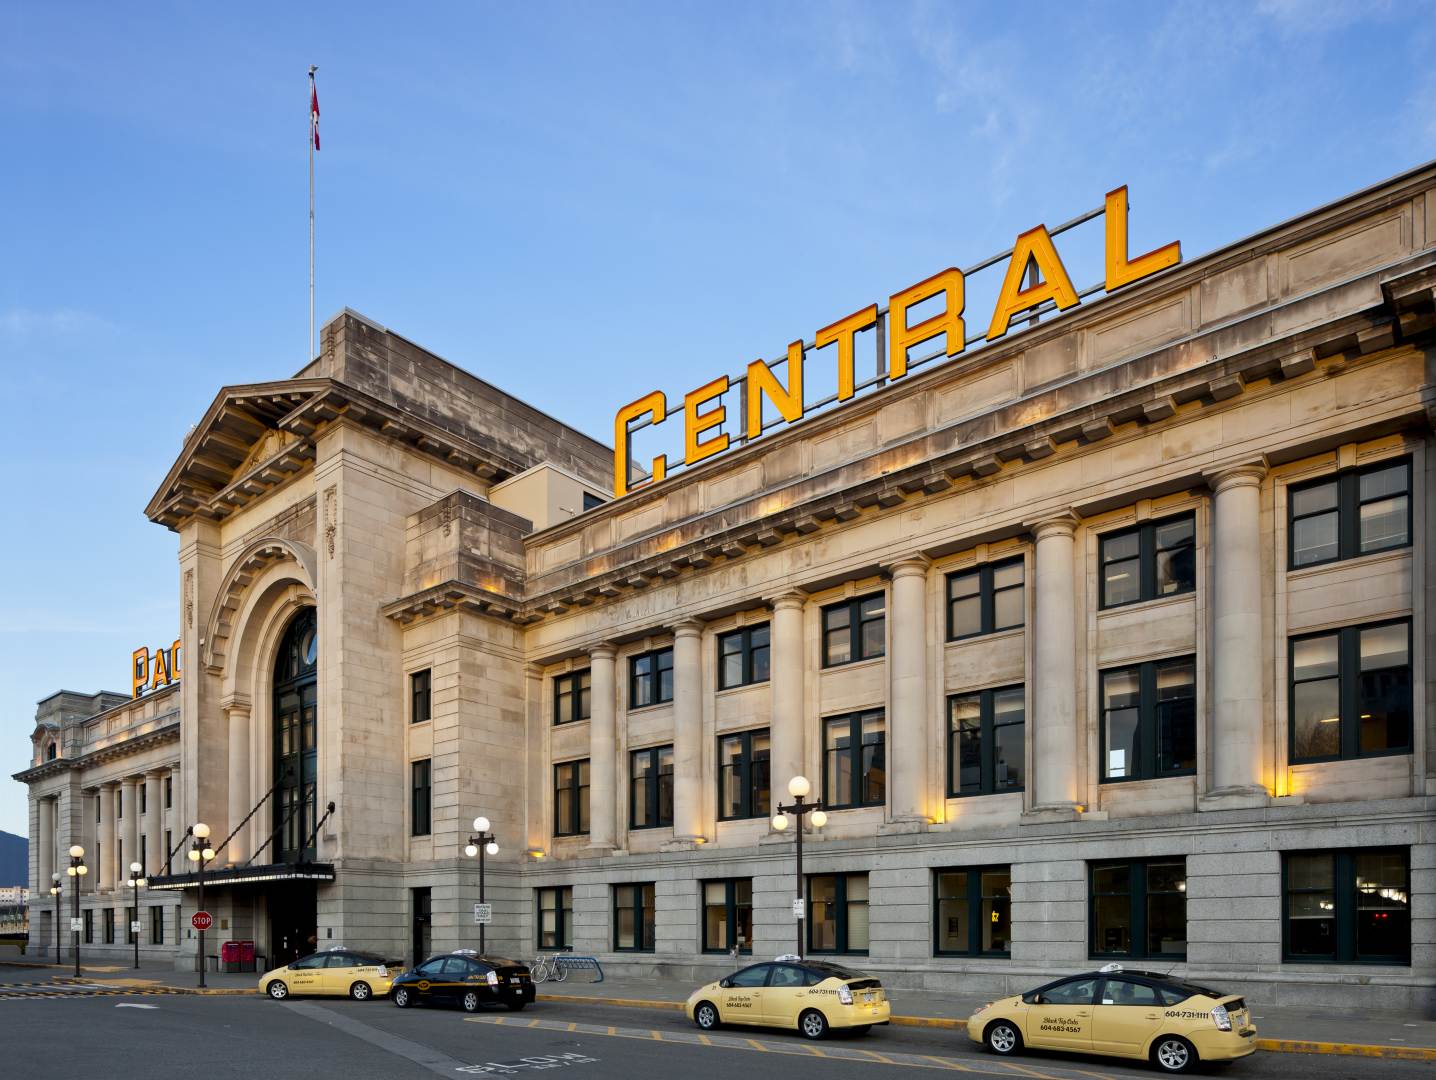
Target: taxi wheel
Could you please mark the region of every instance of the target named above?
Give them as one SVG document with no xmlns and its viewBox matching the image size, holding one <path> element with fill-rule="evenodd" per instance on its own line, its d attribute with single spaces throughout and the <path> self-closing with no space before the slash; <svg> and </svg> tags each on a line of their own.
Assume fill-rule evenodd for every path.
<svg viewBox="0 0 1436 1080">
<path fill-rule="evenodd" d="M 825 1016 L 819 1011 L 810 1009 L 803 1012 L 799 1019 L 798 1027 L 801 1034 L 811 1040 L 820 1040 L 828 1034 L 829 1026 Z"/>
<path fill-rule="evenodd" d="M 461 1003 L 465 1011 L 472 1013 L 477 1012 L 480 1008 L 481 1003 L 480 998 L 477 992 L 472 990 L 465 993 L 461 999 Z"/>
<path fill-rule="evenodd" d="M 289 996 L 289 991 L 287 986 L 283 981 L 277 980 L 273 980 L 265 986 L 267 994 L 273 999 L 278 1000 L 282 1000 Z"/>
<path fill-rule="evenodd" d="M 712 1003 L 705 1001 L 698 1004 L 694 1011 L 694 1019 L 697 1026 L 704 1030 L 713 1030 L 720 1026 L 720 1019 L 718 1011 Z"/>
<path fill-rule="evenodd" d="M 1152 1059 L 1159 1069 L 1168 1073 L 1184 1073 L 1195 1067 L 1198 1061 L 1198 1054 L 1190 1042 L 1179 1036 L 1167 1035 L 1157 1038 L 1152 1050 Z"/>
<path fill-rule="evenodd" d="M 1005 1056 L 1017 1053 L 1022 1048 L 1022 1037 L 1016 1026 L 1006 1020 L 999 1020 L 989 1025 L 984 1034 L 986 1045 L 995 1053 Z"/>
<path fill-rule="evenodd" d="M 414 1002 L 411 992 L 408 987 L 402 986 L 395 989 L 393 995 L 393 1000 L 396 1006 L 400 1008 L 409 1008 Z"/>
<path fill-rule="evenodd" d="M 372 991 L 368 984 L 361 981 L 353 984 L 349 990 L 349 996 L 356 1001 L 364 1001 L 369 999 L 372 995 Z"/>
</svg>

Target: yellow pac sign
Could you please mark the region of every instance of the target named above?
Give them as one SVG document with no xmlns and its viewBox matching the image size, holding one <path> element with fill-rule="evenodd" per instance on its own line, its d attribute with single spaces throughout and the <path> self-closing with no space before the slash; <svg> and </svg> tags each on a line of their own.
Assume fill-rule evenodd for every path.
<svg viewBox="0 0 1436 1080">
<path fill-rule="evenodd" d="M 961 270 L 949 268 L 891 295 L 889 299 L 887 381 L 895 381 L 908 375 L 908 350 L 944 334 L 946 356 L 956 356 L 965 349 L 965 281 Z M 1016 315 L 1050 301 L 1061 311 L 1077 305 L 1080 299 L 1046 226 L 1040 225 L 1017 236 L 985 337 L 990 342 L 1007 334 Z M 1134 258 L 1128 255 L 1128 202 L 1126 185 L 1109 192 L 1105 200 L 1105 290 L 1110 293 L 1181 262 L 1180 242 L 1172 242 Z M 763 400 L 769 401 L 786 424 L 804 416 L 803 381 L 804 346 L 801 339 L 788 347 L 786 386 L 762 359 L 749 364 L 745 377 L 746 439 L 761 435 Z M 724 375 L 684 395 L 684 465 L 692 465 L 729 448 L 727 433 L 706 434 L 726 421 L 726 409 L 717 400 L 730 389 L 730 378 Z M 620 408 L 615 417 L 614 495 L 620 498 L 635 487 L 658 483 L 666 477 L 668 458 L 662 454 L 652 458 L 650 478 L 637 485 L 629 484 L 629 443 L 633 424 L 649 416 L 654 426 L 666 421 L 669 407 L 663 391 L 655 390 Z M 838 402 L 854 397 L 854 335 L 879 324 L 879 307 L 874 303 L 817 331 L 813 339 L 817 349 L 837 343 Z M 941 296 L 943 309 L 913 326 L 908 323 L 908 310 Z M 1037 275 L 1023 285 L 1030 265 Z"/>
<path fill-rule="evenodd" d="M 132 698 L 142 696 L 145 692 L 155 690 L 178 682 L 180 678 L 181 645 L 179 640 L 175 640 L 169 648 L 157 648 L 153 653 L 146 647 L 137 648 L 132 655 Z"/>
</svg>

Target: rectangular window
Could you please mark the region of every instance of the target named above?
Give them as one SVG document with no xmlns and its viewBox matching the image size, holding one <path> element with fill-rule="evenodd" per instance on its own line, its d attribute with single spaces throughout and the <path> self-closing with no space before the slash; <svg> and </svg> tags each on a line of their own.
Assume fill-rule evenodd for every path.
<svg viewBox="0 0 1436 1080">
<path fill-rule="evenodd" d="M 1314 482 L 1291 486 L 1289 493 L 1289 569 L 1297 569 L 1407 546 L 1411 537 L 1411 463 L 1409 457 L 1360 468 L 1348 469 Z"/>
<path fill-rule="evenodd" d="M 425 759 L 411 762 L 411 836 L 428 836 L 431 831 L 431 760 Z"/>
<path fill-rule="evenodd" d="M 748 878 L 703 881 L 703 951 L 711 953 L 728 953 L 736 945 L 741 953 L 752 953 L 752 880 Z"/>
<path fill-rule="evenodd" d="M 587 834 L 589 830 L 589 806 L 590 766 L 589 759 L 554 764 L 554 806 L 555 812 L 554 835 L 559 836 Z"/>
<path fill-rule="evenodd" d="M 139 807 L 139 811 L 142 816 L 147 813 L 147 797 L 148 783 L 142 783 L 138 785 Z"/>
<path fill-rule="evenodd" d="M 164 805 L 166 809 L 172 808 L 173 790 L 173 778 L 170 776 L 166 776 L 164 782 Z"/>
<path fill-rule="evenodd" d="M 572 947 L 573 904 L 571 887 L 552 887 L 535 889 L 538 914 L 537 925 L 537 948 L 542 949 L 567 949 Z"/>
<path fill-rule="evenodd" d="M 956 640 L 1019 627 L 1025 624 L 1024 584 L 1025 570 L 1023 557 L 1019 557 L 947 576 L 948 640 Z"/>
<path fill-rule="evenodd" d="M 614 886 L 614 949 L 622 951 L 652 951 L 654 947 L 655 886 L 651 883 Z"/>
<path fill-rule="evenodd" d="M 140 856 L 139 861 L 143 869 L 142 873 L 148 874 L 151 870 L 148 855 L 148 835 L 142 834 L 140 837 Z"/>
<path fill-rule="evenodd" d="M 411 723 L 418 723 L 430 721 L 432 717 L 431 670 L 427 669 L 411 674 Z"/>
<path fill-rule="evenodd" d="M 885 802 L 885 713 L 879 709 L 830 718 L 824 720 L 825 744 L 823 787 L 823 801 L 828 810 L 881 805 Z"/>
<path fill-rule="evenodd" d="M 718 682 L 720 690 L 769 681 L 770 675 L 770 626 L 766 624 L 746 627 L 723 634 L 717 638 L 718 660 Z"/>
<path fill-rule="evenodd" d="M 673 821 L 673 747 L 669 745 L 638 750 L 630 752 L 630 829 L 672 827 Z"/>
<path fill-rule="evenodd" d="M 1021 685 L 952 696 L 949 700 L 948 797 L 990 794 L 1023 790 L 1025 771 L 1025 691 Z"/>
<path fill-rule="evenodd" d="M 115 908 L 103 908 L 101 914 L 101 925 L 104 944 L 115 944 L 115 922 L 114 918 Z"/>
<path fill-rule="evenodd" d="M 1109 608 L 1190 592 L 1195 589 L 1196 552 L 1195 537 L 1195 515 L 1189 514 L 1146 523 L 1139 526 L 1101 536 L 1100 543 L 1101 584 L 1101 608 Z"/>
<path fill-rule="evenodd" d="M 876 594 L 825 607 L 822 611 L 823 643 L 823 667 L 830 667 L 885 656 L 885 595 Z"/>
<path fill-rule="evenodd" d="M 720 821 L 768 816 L 770 807 L 770 738 L 768 728 L 723 736 L 718 739 L 719 789 L 718 810 Z"/>
<path fill-rule="evenodd" d="M 150 928 L 151 944 L 160 945 L 164 944 L 164 907 L 155 906 L 150 908 Z"/>
<path fill-rule="evenodd" d="M 582 495 L 582 511 L 585 512 L 596 508 L 605 504 L 605 500 L 592 492 L 584 491 Z"/>
<path fill-rule="evenodd" d="M 1196 709 L 1195 660 L 1191 656 L 1101 672 L 1102 714 L 1102 781 L 1109 782 L 1191 774 L 1195 771 L 1196 749 Z"/>
<path fill-rule="evenodd" d="M 673 700 L 673 647 L 667 647 L 630 658 L 629 709 L 636 709 Z"/>
<path fill-rule="evenodd" d="M 866 873 L 840 875 L 813 875 L 808 878 L 808 948 L 813 953 L 867 953 L 869 946 L 869 908 L 868 877 Z"/>
<path fill-rule="evenodd" d="M 1011 928 L 1011 874 L 1008 866 L 939 871 L 934 874 L 935 907 L 934 950 L 935 955 L 1006 956 L 1010 954 Z"/>
<path fill-rule="evenodd" d="M 1290 754 L 1292 763 L 1345 759 L 1409 752 L 1412 746 L 1412 701 L 1411 630 L 1409 620 L 1351 627 L 1290 640 Z"/>
<path fill-rule="evenodd" d="M 138 933 L 134 928 L 137 917 L 136 909 L 128 906 L 124 909 L 126 944 L 133 944 L 137 941 Z"/>
<path fill-rule="evenodd" d="M 559 675 L 554 678 L 554 704 L 553 723 L 557 725 L 591 719 L 591 670 L 585 670 Z"/>
<path fill-rule="evenodd" d="M 1285 961 L 1366 962 L 1410 965 L 1411 957 L 1409 848 L 1370 848 L 1358 850 L 1289 852 L 1283 854 L 1283 936 Z"/>
<path fill-rule="evenodd" d="M 1184 857 L 1089 864 L 1090 955 L 1095 958 L 1108 957 L 1181 960 L 1186 957 L 1187 946 L 1185 861 Z"/>
<path fill-rule="evenodd" d="M 165 832 L 165 854 L 164 873 L 167 875 L 171 873 L 171 858 L 170 854 L 174 849 L 172 830 L 167 829 Z"/>
<path fill-rule="evenodd" d="M 94 908 L 85 908 L 82 913 L 83 917 L 83 940 L 85 944 L 93 944 L 94 938 Z"/>
</svg>

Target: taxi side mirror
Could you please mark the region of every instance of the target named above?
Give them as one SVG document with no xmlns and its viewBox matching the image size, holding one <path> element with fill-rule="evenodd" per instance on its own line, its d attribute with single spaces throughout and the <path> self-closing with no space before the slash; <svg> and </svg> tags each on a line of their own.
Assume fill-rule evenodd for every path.
<svg viewBox="0 0 1436 1080">
<path fill-rule="evenodd" d="M 731 988 L 732 982 L 730 978 L 723 978 L 718 982 L 719 987 L 724 989 Z"/>
<path fill-rule="evenodd" d="M 1043 1004 L 1043 999 L 1041 993 L 1034 993 L 1024 1000 L 1029 1004 Z"/>
</svg>

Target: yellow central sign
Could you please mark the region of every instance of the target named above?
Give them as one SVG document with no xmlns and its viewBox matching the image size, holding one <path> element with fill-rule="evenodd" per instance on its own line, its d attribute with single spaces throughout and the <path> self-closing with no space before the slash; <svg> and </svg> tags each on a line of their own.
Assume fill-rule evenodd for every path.
<svg viewBox="0 0 1436 1080">
<path fill-rule="evenodd" d="M 966 346 L 964 274 L 951 267 L 890 296 L 885 380 L 897 380 L 908 375 L 909 349 L 944 334 L 947 357 L 959 355 Z M 985 336 L 988 342 L 1006 335 L 1015 317 L 1050 301 L 1060 311 L 1076 306 L 1080 298 L 1045 225 L 1039 225 L 1017 237 Z M 1180 242 L 1171 242 L 1136 258 L 1128 257 L 1128 191 L 1124 185 L 1107 194 L 1105 202 L 1105 291 L 1111 292 L 1180 263 Z M 745 440 L 762 434 L 762 405 L 766 398 L 786 424 L 802 419 L 805 409 L 803 390 L 804 342 L 800 339 L 787 347 L 787 382 L 783 383 L 763 359 L 749 363 L 744 380 Z M 725 374 L 684 395 L 684 465 L 692 465 L 729 448 L 728 433 L 706 434 L 726 421 L 726 408 L 716 401 L 731 388 Z M 667 472 L 667 456 L 653 457 L 650 478 L 638 484 L 629 484 L 629 443 L 633 424 L 649 416 L 654 426 L 668 419 L 668 403 L 663 391 L 654 390 L 618 410 L 615 419 L 614 497 L 663 481 Z M 815 332 L 815 349 L 837 343 L 837 401 L 847 401 L 855 395 L 854 335 L 879 326 L 879 306 L 872 304 Z M 943 310 L 911 326 L 908 321 L 908 310 L 941 296 Z"/>
</svg>

